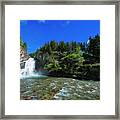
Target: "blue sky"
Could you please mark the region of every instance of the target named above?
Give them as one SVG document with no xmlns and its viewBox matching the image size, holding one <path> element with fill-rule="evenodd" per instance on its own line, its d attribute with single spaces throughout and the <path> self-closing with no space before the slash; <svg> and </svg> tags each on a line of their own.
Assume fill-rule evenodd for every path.
<svg viewBox="0 0 120 120">
<path fill-rule="evenodd" d="M 100 21 L 98 20 L 20 20 L 20 36 L 23 41 L 26 42 L 27 46 L 27 49 L 28 53 L 31 53 L 36 51 L 36 49 L 41 47 L 46 43 L 47 43 L 52 40 L 57 40 L 55 41 L 59 42 L 62 40 L 64 40 L 66 42 L 72 41 L 81 42 L 87 42 L 89 37 L 91 36 L 92 37 L 99 33 L 100 36 Z"/>
</svg>

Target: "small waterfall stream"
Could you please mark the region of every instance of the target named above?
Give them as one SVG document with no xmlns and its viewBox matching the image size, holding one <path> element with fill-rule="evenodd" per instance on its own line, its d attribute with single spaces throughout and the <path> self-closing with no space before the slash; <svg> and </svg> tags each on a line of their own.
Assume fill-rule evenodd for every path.
<svg viewBox="0 0 120 120">
<path fill-rule="evenodd" d="M 20 78 L 32 77 L 37 76 L 39 75 L 36 73 L 35 72 L 35 62 L 34 58 L 29 58 L 25 63 L 24 69 L 21 69 L 20 74 Z"/>
<path fill-rule="evenodd" d="M 34 75 L 35 69 L 35 60 L 33 58 L 29 58 L 26 62 L 25 64 L 25 68 L 24 73 L 26 75 Z"/>
</svg>

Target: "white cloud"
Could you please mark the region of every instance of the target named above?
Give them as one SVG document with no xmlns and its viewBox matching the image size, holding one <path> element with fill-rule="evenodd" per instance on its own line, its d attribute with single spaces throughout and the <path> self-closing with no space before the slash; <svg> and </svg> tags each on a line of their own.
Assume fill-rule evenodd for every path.
<svg viewBox="0 0 120 120">
<path fill-rule="evenodd" d="M 68 21 L 64 21 L 64 23 L 62 25 L 63 27 L 69 25 L 70 23 L 70 21 L 66 20 Z"/>
<path fill-rule="evenodd" d="M 47 21 L 43 20 L 38 20 L 39 23 L 45 23 Z"/>
</svg>

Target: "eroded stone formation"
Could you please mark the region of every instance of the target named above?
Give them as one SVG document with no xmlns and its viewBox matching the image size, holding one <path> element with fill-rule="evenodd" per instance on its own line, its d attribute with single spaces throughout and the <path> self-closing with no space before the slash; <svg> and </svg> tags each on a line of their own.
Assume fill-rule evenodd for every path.
<svg viewBox="0 0 120 120">
<path fill-rule="evenodd" d="M 29 56 L 27 53 L 27 51 L 24 47 L 20 46 L 20 66 L 22 70 L 25 66 L 25 62 L 28 60 Z"/>
<path fill-rule="evenodd" d="M 21 46 L 20 47 L 20 62 L 22 62 L 28 60 L 29 56 L 27 53 L 27 50 Z"/>
</svg>

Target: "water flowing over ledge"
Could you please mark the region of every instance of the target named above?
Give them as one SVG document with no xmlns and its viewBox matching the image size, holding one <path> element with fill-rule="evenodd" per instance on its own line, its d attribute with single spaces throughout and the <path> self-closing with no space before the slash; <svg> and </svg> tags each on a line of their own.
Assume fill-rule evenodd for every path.
<svg viewBox="0 0 120 120">
<path fill-rule="evenodd" d="M 36 72 L 35 67 L 35 62 L 34 58 L 31 58 L 31 57 L 26 61 L 24 61 L 24 68 L 20 70 L 20 79 L 25 79 L 32 78 L 36 78 L 47 77 L 45 76 L 44 76 L 39 72 L 40 73 Z"/>
</svg>

